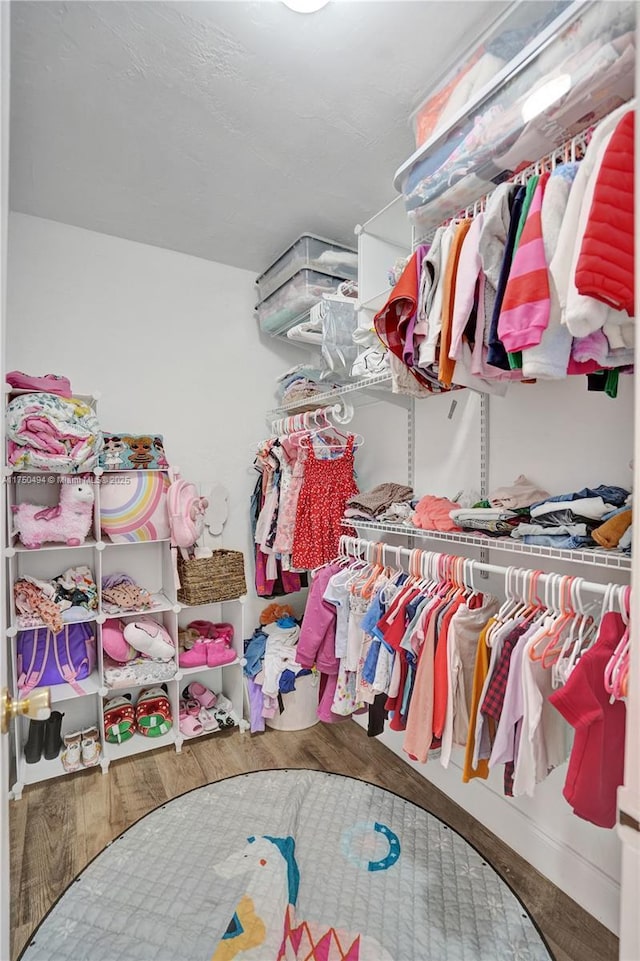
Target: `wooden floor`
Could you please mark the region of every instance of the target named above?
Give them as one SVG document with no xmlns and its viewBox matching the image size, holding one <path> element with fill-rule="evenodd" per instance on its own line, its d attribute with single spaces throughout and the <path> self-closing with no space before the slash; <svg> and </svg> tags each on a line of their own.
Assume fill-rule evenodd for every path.
<svg viewBox="0 0 640 961">
<path fill-rule="evenodd" d="M 253 736 L 227 732 L 186 744 L 180 756 L 170 747 L 113 764 L 106 776 L 94 770 L 27 788 L 21 801 L 11 803 L 12 871 L 12 959 L 16 959 L 39 921 L 78 873 L 104 846 L 148 811 L 188 790 L 228 776 L 262 769 L 285 768 L 315 769 L 350 775 L 395 791 L 443 819 L 472 843 L 512 886 L 537 922 L 558 961 L 615 961 L 619 955 L 616 938 L 485 828 L 355 724 L 327 726 L 320 724 L 304 732 L 288 733 L 272 731 Z"/>
</svg>

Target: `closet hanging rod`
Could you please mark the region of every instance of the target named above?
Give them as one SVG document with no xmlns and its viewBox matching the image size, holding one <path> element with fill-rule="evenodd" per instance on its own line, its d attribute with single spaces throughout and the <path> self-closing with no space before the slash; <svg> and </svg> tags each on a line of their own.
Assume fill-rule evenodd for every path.
<svg viewBox="0 0 640 961">
<path fill-rule="evenodd" d="M 429 555 L 440 558 L 445 557 L 452 557 L 460 561 L 460 556 L 443 553 L 400 547 L 380 542 L 369 541 L 347 535 L 341 535 L 339 553 L 349 555 L 356 551 L 360 554 L 364 552 L 366 559 L 370 560 L 376 550 L 381 550 L 381 560 L 385 562 L 385 552 L 389 551 L 391 556 L 399 565 L 401 556 L 409 560 L 421 555 Z M 491 573 L 506 577 L 509 570 L 525 571 L 531 575 L 535 572 L 525 568 L 509 568 L 499 565 L 473 560 L 473 570 L 487 574 Z M 587 592 L 604 596 L 611 585 L 581 580 L 580 588 Z M 549 578 L 556 575 L 550 573 L 538 572 L 538 578 L 542 585 L 546 585 Z"/>
<path fill-rule="evenodd" d="M 576 162 L 578 149 L 586 149 L 593 132 L 599 124 L 592 124 L 570 138 L 546 155 L 505 179 L 502 183 L 524 184 L 528 178 L 536 174 L 540 174 L 549 168 L 553 171 L 558 163 Z M 455 220 L 472 218 L 485 209 L 490 197 L 495 193 L 495 188 L 479 198 L 475 202 L 460 210 L 454 215 L 443 220 L 438 226 L 445 226 Z M 414 251 L 421 244 L 432 240 L 437 227 L 429 228 L 429 233 L 414 238 L 413 247 Z"/>
<path fill-rule="evenodd" d="M 343 425 L 350 422 L 354 414 L 354 407 L 342 398 L 335 404 L 324 406 L 279 418 L 271 421 L 271 430 L 274 435 L 284 435 L 303 431 L 322 426 L 331 427 L 333 422 Z"/>
</svg>

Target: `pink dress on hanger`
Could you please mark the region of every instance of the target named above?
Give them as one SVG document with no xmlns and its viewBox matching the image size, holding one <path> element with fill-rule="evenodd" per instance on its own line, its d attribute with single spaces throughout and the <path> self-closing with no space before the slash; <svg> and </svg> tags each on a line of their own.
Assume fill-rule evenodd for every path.
<svg viewBox="0 0 640 961">
<path fill-rule="evenodd" d="M 359 492 L 354 476 L 354 453 L 353 448 L 354 436 L 350 435 L 343 453 L 338 457 L 323 459 L 317 457 L 312 444 L 309 448 L 305 464 L 303 482 L 297 505 L 293 553 L 293 565 L 296 569 L 307 570 L 324 565 L 337 554 L 341 533 L 350 534 L 350 530 L 341 526 L 347 499 Z"/>
</svg>

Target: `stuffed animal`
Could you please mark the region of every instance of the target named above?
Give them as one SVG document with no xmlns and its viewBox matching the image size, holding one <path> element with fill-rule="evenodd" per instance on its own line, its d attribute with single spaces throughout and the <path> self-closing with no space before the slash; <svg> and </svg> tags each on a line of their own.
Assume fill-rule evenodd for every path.
<svg viewBox="0 0 640 961">
<path fill-rule="evenodd" d="M 25 547 L 35 549 L 40 547 L 46 542 L 63 542 L 70 546 L 78 546 L 83 544 L 92 524 L 94 494 L 92 484 L 81 479 L 62 478 L 60 484 L 60 494 L 59 503 L 56 507 L 44 508 L 40 505 L 26 504 L 13 505 L 12 509 L 14 516 L 14 529 L 12 533 L 18 535 Z"/>
</svg>

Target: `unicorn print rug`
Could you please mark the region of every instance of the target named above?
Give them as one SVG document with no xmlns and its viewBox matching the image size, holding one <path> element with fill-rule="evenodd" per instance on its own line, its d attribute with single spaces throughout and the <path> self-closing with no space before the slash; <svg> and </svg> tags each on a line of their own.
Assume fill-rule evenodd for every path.
<svg viewBox="0 0 640 961">
<path fill-rule="evenodd" d="M 139 821 L 105 849 L 69 887 L 31 938 L 22 956 L 25 961 L 549 961 L 551 956 L 526 911 L 509 888 L 473 848 L 438 819 L 404 799 L 365 782 L 315 771 L 279 770 L 241 775 L 200 788 L 169 802 Z"/>
</svg>

